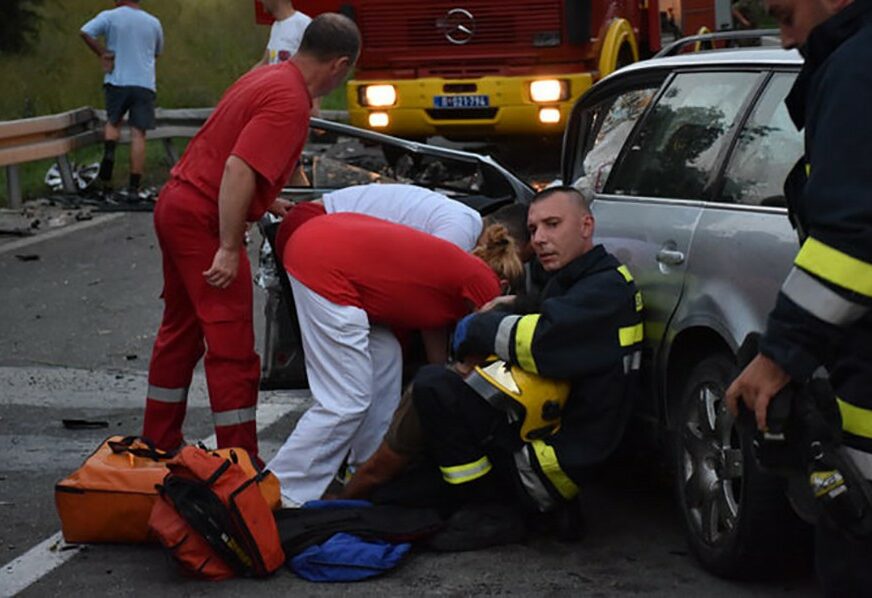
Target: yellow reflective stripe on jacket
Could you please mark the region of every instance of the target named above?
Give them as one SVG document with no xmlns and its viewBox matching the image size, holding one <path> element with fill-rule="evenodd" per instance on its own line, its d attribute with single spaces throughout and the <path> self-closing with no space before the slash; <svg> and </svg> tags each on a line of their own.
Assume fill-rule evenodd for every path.
<svg viewBox="0 0 872 598">
<path fill-rule="evenodd" d="M 623 277 L 628 284 L 634 281 L 634 279 L 630 271 L 627 266 L 622 264 L 616 269 Z M 641 292 L 637 290 L 634 297 L 635 301 L 635 308 L 637 312 L 642 311 L 643 307 L 643 302 Z"/>
<path fill-rule="evenodd" d="M 564 498 L 568 500 L 573 498 L 578 494 L 579 490 L 577 486 L 561 468 L 555 452 L 552 447 L 541 440 L 535 440 L 531 443 L 534 450 L 537 461 L 541 470 L 552 484 Z"/>
<path fill-rule="evenodd" d="M 617 269 L 628 283 L 634 280 L 632 275 L 626 265 L 620 265 Z"/>
<path fill-rule="evenodd" d="M 837 398 L 837 403 L 841 414 L 843 430 L 855 436 L 872 439 L 872 410 L 859 407 L 846 402 L 841 399 Z"/>
<path fill-rule="evenodd" d="M 872 297 L 872 264 L 860 260 L 825 244 L 810 236 L 802 246 L 795 260 L 795 264 L 825 280 L 868 297 Z"/>
<path fill-rule="evenodd" d="M 536 326 L 541 314 L 531 314 L 523 316 L 518 322 L 515 332 L 515 350 L 518 363 L 523 370 L 534 373 L 539 373 L 532 352 L 532 344 Z"/>
<path fill-rule="evenodd" d="M 485 456 L 480 459 L 471 463 L 447 467 L 440 467 L 444 480 L 450 484 L 460 484 L 470 482 L 479 478 L 485 475 L 492 469 L 492 465 L 487 456 Z"/>
<path fill-rule="evenodd" d="M 644 331 L 643 324 L 640 323 L 635 325 L 627 327 L 623 327 L 619 329 L 619 341 L 621 347 L 626 347 L 641 342 L 644 337 Z"/>
</svg>

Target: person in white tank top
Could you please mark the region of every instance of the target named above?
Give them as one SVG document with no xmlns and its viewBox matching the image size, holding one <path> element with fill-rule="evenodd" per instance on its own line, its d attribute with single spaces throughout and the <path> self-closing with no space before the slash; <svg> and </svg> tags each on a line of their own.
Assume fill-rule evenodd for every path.
<svg viewBox="0 0 872 598">
<path fill-rule="evenodd" d="M 268 64 L 275 64 L 287 60 L 297 52 L 305 30 L 311 21 L 311 17 L 295 9 L 291 0 L 263 0 L 264 7 L 275 19 L 272 25 L 269 39 L 263 57 L 253 68 Z"/>
</svg>

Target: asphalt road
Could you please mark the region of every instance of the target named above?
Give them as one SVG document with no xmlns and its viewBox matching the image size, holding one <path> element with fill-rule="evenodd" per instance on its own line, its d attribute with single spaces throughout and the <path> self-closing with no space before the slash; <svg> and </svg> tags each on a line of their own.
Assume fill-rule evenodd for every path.
<svg viewBox="0 0 872 598">
<path fill-rule="evenodd" d="M 416 552 L 396 570 L 376 580 L 354 584 L 312 584 L 283 571 L 263 581 L 237 580 L 215 584 L 183 578 L 155 546 L 66 546 L 57 534 L 60 526 L 53 503 L 53 483 L 74 469 L 108 434 L 135 434 L 140 430 L 149 353 L 160 317 L 160 259 L 148 213 L 106 216 L 60 234 L 23 241 L 0 240 L 0 451 L 0 596 L 21 592 L 21 596 L 106 595 L 240 596 L 267 593 L 314 596 L 404 596 L 537 595 L 768 596 L 778 593 L 808 597 L 818 594 L 811 575 L 763 583 L 739 583 L 720 580 L 705 573 L 688 554 L 666 478 L 649 454 L 630 456 L 616 463 L 599 481 L 583 489 L 587 531 L 579 543 L 565 544 L 548 537 L 478 552 L 448 554 Z M 307 404 L 306 392 L 261 393 L 259 420 L 263 452 L 267 458 L 275 452 Z M 188 439 L 205 438 L 212 433 L 202 375 L 198 374 L 191 398 L 185 433 Z M 108 429 L 70 430 L 61 425 L 64 418 L 106 421 Z M 261 327 L 262 295 L 257 292 L 258 331 Z"/>
</svg>

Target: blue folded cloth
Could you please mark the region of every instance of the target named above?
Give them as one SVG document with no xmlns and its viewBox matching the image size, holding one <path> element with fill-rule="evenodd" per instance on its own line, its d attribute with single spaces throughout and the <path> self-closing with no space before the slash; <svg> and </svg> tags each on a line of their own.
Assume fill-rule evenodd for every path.
<svg viewBox="0 0 872 598">
<path fill-rule="evenodd" d="M 379 575 L 396 567 L 411 548 L 411 543 L 393 544 L 378 540 L 365 540 L 355 535 L 344 533 L 337 533 L 322 544 L 309 547 L 291 560 L 290 567 L 297 575 L 309 581 L 324 582 L 358 581 Z"/>
</svg>

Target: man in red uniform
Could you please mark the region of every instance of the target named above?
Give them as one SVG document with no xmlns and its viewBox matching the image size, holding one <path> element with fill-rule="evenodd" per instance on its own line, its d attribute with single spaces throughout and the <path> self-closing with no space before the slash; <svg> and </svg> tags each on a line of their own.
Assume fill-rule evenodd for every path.
<svg viewBox="0 0 872 598">
<path fill-rule="evenodd" d="M 183 442 L 181 431 L 193 369 L 204 353 L 206 376 L 218 447 L 242 447 L 257 456 L 255 415 L 259 374 L 259 358 L 254 350 L 251 273 L 243 243 L 246 221 L 257 221 L 270 207 L 297 164 L 306 139 L 312 98 L 323 96 L 343 81 L 359 54 L 360 36 L 356 25 L 346 17 L 334 13 L 318 16 L 306 30 L 298 53 L 290 61 L 257 69 L 241 77 L 227 92 L 172 171 L 170 180 L 163 188 L 155 210 L 155 226 L 163 257 L 165 311 L 152 353 L 143 434 L 163 449 L 174 449 Z"/>
</svg>

